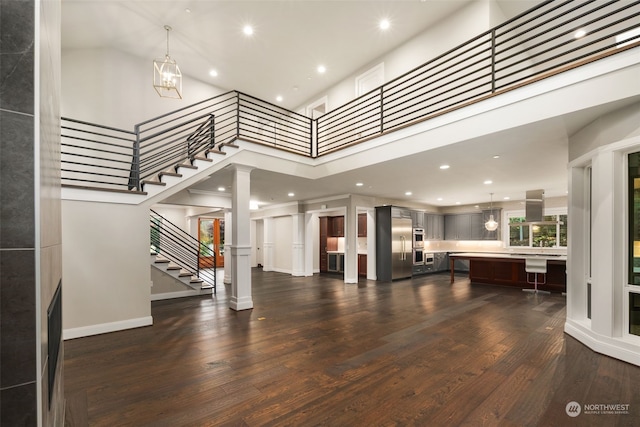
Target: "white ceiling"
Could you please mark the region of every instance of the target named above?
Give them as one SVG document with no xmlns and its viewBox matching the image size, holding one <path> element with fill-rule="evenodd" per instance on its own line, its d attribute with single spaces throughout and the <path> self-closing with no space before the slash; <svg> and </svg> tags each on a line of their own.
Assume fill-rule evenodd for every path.
<svg viewBox="0 0 640 427">
<path fill-rule="evenodd" d="M 234 1 L 214 0 L 62 0 L 62 49 L 110 47 L 147 59 L 163 56 L 166 48 L 165 24 L 171 25 L 169 54 L 179 63 L 183 73 L 227 90 L 237 90 L 274 103 L 276 94 L 283 96 L 282 106 L 292 109 L 322 94 L 325 90 L 470 2 L 479 0 L 406 0 L 384 1 L 356 0 L 346 1 L 276 0 Z M 351 193 L 393 198 L 440 206 L 488 202 L 490 192 L 495 193 L 494 201 L 507 197 L 522 199 L 526 190 L 544 187 L 548 197 L 566 194 L 567 135 L 582 127 L 604 111 L 601 107 L 557 120 L 536 124 L 535 131 L 525 128 L 416 155 L 315 180 L 310 180 L 259 170 L 252 171 L 252 199 L 270 204 L 292 201 L 286 194 L 294 191 L 296 200 L 307 200 Z M 496 2 L 507 16 L 514 16 L 540 1 L 500 0 Z M 213 191 L 220 185 L 230 187 L 230 173 L 222 171 L 211 179 L 198 184 L 198 188 Z M 390 19 L 392 28 L 383 34 L 376 26 L 383 16 Z M 251 24 L 256 31 L 249 39 L 241 32 L 244 24 Z M 328 67 L 325 75 L 318 75 L 315 70 L 320 63 Z M 544 167 L 530 160 L 540 157 L 541 148 L 544 152 Z M 451 169 L 443 172 L 437 168 L 442 162 L 451 164 Z M 499 154 L 501 158 L 478 161 L 489 154 Z M 208 74 L 213 67 L 219 72 L 218 77 L 212 79 Z M 491 190 L 481 182 L 491 178 L 494 182 Z M 355 187 L 355 182 L 365 182 L 365 187 Z M 405 196 L 404 191 L 412 191 L 412 196 Z"/>
</svg>

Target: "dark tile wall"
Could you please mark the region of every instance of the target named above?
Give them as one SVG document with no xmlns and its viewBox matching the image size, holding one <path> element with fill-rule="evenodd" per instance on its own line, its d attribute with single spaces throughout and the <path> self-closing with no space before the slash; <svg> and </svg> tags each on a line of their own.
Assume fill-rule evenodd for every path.
<svg viewBox="0 0 640 427">
<path fill-rule="evenodd" d="M 46 329 L 36 323 L 40 306 L 40 318 L 46 318 L 46 311 L 54 291 L 61 278 L 61 243 L 59 163 L 59 36 L 59 20 L 60 0 L 49 0 L 40 4 L 40 22 L 35 21 L 35 0 L 0 0 L 0 426 L 44 426 L 63 425 L 63 394 L 61 369 L 57 376 L 56 392 L 50 407 L 42 374 L 47 364 L 46 353 L 42 353 L 41 364 L 37 366 L 38 352 L 47 345 Z M 39 76 L 34 75 L 36 53 L 40 60 Z M 40 37 L 40 51 L 35 51 L 35 37 Z M 40 93 L 35 92 L 35 78 L 40 82 Z M 36 122 L 36 111 L 40 112 L 40 121 Z M 37 415 L 39 405 L 42 409 L 41 416 Z"/>
</svg>

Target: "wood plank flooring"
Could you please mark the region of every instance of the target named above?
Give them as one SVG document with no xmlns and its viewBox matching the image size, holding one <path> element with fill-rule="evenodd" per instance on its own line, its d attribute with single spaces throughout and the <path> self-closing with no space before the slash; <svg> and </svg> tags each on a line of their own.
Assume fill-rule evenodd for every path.
<svg viewBox="0 0 640 427">
<path fill-rule="evenodd" d="M 458 426 L 640 426 L 640 368 L 599 354 L 564 334 L 565 300 L 560 294 L 534 295 L 515 289 L 472 284 L 460 277 L 450 286 L 448 273 L 431 275 L 391 283 L 366 281 L 348 286 L 334 276 L 295 277 L 253 269 L 254 309 L 240 312 L 230 311 L 224 285 L 219 286 L 218 295 L 154 302 L 152 308 L 154 326 L 66 341 L 64 366 L 67 426 Z M 581 414 L 574 418 L 567 415 L 566 406 L 570 401 L 586 404 L 629 404 L 627 414 Z"/>
</svg>

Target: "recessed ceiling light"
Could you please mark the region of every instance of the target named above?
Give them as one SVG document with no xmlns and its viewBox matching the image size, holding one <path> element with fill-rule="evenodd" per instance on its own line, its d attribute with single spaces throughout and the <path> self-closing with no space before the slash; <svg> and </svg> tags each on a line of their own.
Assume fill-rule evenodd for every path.
<svg viewBox="0 0 640 427">
<path fill-rule="evenodd" d="M 441 197 L 437 198 L 437 201 L 442 201 L 443 199 L 444 198 Z"/>
<path fill-rule="evenodd" d="M 502 199 L 506 200 L 510 200 L 510 197 L 508 196 L 506 196 Z"/>
<path fill-rule="evenodd" d="M 218 191 L 222 192 L 225 191 L 225 187 L 221 186 L 219 188 L 218 186 Z"/>
<path fill-rule="evenodd" d="M 462 203 L 458 201 L 454 204 L 459 205 Z"/>
<path fill-rule="evenodd" d="M 484 183 L 486 185 L 492 184 L 494 182 L 491 180 L 485 180 Z"/>
<path fill-rule="evenodd" d="M 584 37 L 587 33 L 586 30 L 582 29 L 578 29 L 574 34 L 574 37 L 577 39 Z"/>
<path fill-rule="evenodd" d="M 479 205 L 475 205 L 474 208 L 479 209 Z"/>
<path fill-rule="evenodd" d="M 493 158 L 495 159 L 499 159 L 500 157 L 500 155 L 494 155 Z"/>
<path fill-rule="evenodd" d="M 326 72 L 326 67 L 323 65 L 319 65 L 317 68 L 317 72 L 320 74 L 322 74 Z"/>
<path fill-rule="evenodd" d="M 405 193 L 406 196 L 411 196 L 412 194 L 412 192 L 410 191 L 408 191 L 406 192 Z"/>
<path fill-rule="evenodd" d="M 296 195 L 292 192 L 289 192 L 288 195 L 290 197 L 292 197 Z"/>
<path fill-rule="evenodd" d="M 450 165 L 446 164 L 444 164 L 439 167 L 441 170 L 445 170 L 450 168 Z"/>
<path fill-rule="evenodd" d="M 277 97 L 276 95 L 276 100 L 277 102 L 281 102 L 283 101 L 283 97 L 279 95 Z"/>
<path fill-rule="evenodd" d="M 191 13 L 191 9 L 190 8 L 186 8 L 185 11 L 187 13 Z"/>
<path fill-rule="evenodd" d="M 218 74 L 217 70 L 213 69 L 212 68 L 209 72 L 209 75 L 212 77 L 217 77 L 218 75 Z"/>
<path fill-rule="evenodd" d="M 243 28 L 243 33 L 247 36 L 249 36 L 253 35 L 254 31 L 252 27 L 249 25 L 245 25 Z"/>
<path fill-rule="evenodd" d="M 386 30 L 390 28 L 390 23 L 388 19 L 382 19 L 379 23 L 379 28 L 382 30 Z"/>
<path fill-rule="evenodd" d="M 355 185 L 359 187 L 363 186 L 364 184 L 361 182 L 357 182 Z"/>
</svg>

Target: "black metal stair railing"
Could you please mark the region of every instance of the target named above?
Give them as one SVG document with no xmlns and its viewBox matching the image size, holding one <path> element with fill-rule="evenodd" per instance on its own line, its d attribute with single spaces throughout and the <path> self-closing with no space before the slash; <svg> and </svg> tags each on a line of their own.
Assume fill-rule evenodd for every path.
<svg viewBox="0 0 640 427">
<path fill-rule="evenodd" d="M 211 248 L 202 244 L 194 237 L 155 211 L 150 210 L 150 253 L 159 255 L 213 287 L 214 294 L 216 292 L 217 278 L 217 265 L 216 252 Z"/>
<path fill-rule="evenodd" d="M 175 172 L 175 166 L 192 164 L 195 157 L 206 155 L 207 150 L 216 151 L 223 143 L 232 143 L 240 139 L 307 156 L 311 155 L 311 138 L 312 120 L 306 117 L 275 105 L 236 91 L 231 91 L 135 125 L 133 132 L 62 117 L 62 177 L 62 183 L 66 185 L 79 185 L 101 189 L 142 190 L 143 181 L 155 181 L 159 172 Z"/>
<path fill-rule="evenodd" d="M 318 157 L 421 122 L 602 58 L 640 46 L 640 1 L 602 0 L 548 0 L 488 31 L 314 120 L 270 103 L 236 91 L 228 92 L 136 125 L 133 132 L 62 118 L 62 184 L 101 188 L 126 188 L 140 190 L 143 180 L 154 180 L 155 175 L 226 143 L 240 139 L 310 157 Z M 575 34 L 580 30 L 585 32 L 580 38 Z"/>
</svg>

